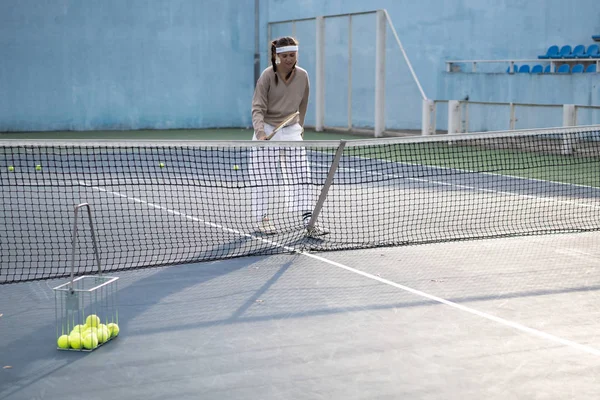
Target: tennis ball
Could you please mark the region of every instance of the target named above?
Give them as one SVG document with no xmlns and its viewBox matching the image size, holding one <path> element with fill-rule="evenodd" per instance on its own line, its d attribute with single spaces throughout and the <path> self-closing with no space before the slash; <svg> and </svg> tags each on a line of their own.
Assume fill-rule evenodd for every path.
<svg viewBox="0 0 600 400">
<path fill-rule="evenodd" d="M 99 317 L 93 313 L 86 318 L 86 324 L 84 324 L 88 327 L 96 327 L 96 328 L 100 325 L 101 321 Z"/>
<path fill-rule="evenodd" d="M 86 327 L 83 325 L 79 325 L 75 327 L 74 327 L 72 331 L 71 331 L 69 335 L 77 334 L 82 335 L 86 331 Z"/>
<path fill-rule="evenodd" d="M 66 335 L 62 335 L 58 338 L 57 343 L 58 347 L 62 349 L 66 349 L 70 347 L 69 336 Z"/>
<path fill-rule="evenodd" d="M 83 346 L 87 349 L 92 349 L 98 346 L 99 341 L 97 336 L 95 333 L 91 333 L 83 337 Z"/>
<path fill-rule="evenodd" d="M 108 327 L 104 325 L 99 328 L 98 329 L 98 333 L 97 335 L 99 343 L 103 343 L 107 341 L 111 338 L 111 333 Z"/>
<path fill-rule="evenodd" d="M 74 332 L 69 335 L 69 340 L 71 348 L 76 349 L 81 349 L 83 346 L 82 336 L 78 333 Z"/>
<path fill-rule="evenodd" d="M 234 165 L 233 168 L 235 170 L 239 170 L 239 166 L 238 165 Z"/>
<path fill-rule="evenodd" d="M 165 166 L 165 164 L 161 162 L 160 164 L 159 162 L 159 167 L 162 168 L 166 167 Z"/>
<path fill-rule="evenodd" d="M 107 326 L 111 333 L 111 337 L 116 337 L 119 333 L 119 326 L 115 323 L 109 323 Z"/>
<path fill-rule="evenodd" d="M 84 324 L 77 324 L 79 325 L 75 325 L 71 331 L 71 332 L 76 331 L 82 331 L 86 329 L 88 327 Z"/>
<path fill-rule="evenodd" d="M 74 327 L 71 332 L 76 332 L 80 334 L 82 334 L 85 330 L 89 330 L 91 328 L 86 325 L 78 325 Z"/>
<path fill-rule="evenodd" d="M 37 171 L 41 171 L 42 170 L 42 166 L 38 164 L 38 166 L 37 164 L 35 168 Z"/>
<path fill-rule="evenodd" d="M 98 328 L 94 327 L 88 327 L 80 334 L 83 336 L 85 336 L 89 334 L 89 333 L 93 333 L 97 335 L 98 333 Z"/>
<path fill-rule="evenodd" d="M 13 172 L 14 170 L 14 166 L 10 165 L 12 166 L 8 166 L 8 171 Z"/>
</svg>

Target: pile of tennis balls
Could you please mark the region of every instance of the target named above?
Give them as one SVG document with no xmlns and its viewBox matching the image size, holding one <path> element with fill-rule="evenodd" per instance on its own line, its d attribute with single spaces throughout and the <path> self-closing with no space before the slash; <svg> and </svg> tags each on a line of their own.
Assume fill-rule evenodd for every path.
<svg viewBox="0 0 600 400">
<path fill-rule="evenodd" d="M 119 334 L 119 328 L 116 323 L 102 324 L 100 319 L 96 314 L 92 314 L 86 317 L 86 324 L 77 325 L 73 328 L 69 335 L 61 335 L 58 339 L 57 344 L 60 349 L 73 349 L 80 350 L 84 349 L 91 350 L 113 338 Z"/>
</svg>

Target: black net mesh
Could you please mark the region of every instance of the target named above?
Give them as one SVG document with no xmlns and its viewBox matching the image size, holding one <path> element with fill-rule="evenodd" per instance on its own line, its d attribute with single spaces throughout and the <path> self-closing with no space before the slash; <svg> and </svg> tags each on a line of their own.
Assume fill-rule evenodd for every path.
<svg viewBox="0 0 600 400">
<path fill-rule="evenodd" d="M 21 142 L 0 141 L 0 284 L 69 276 L 72 264 L 76 275 L 97 271 L 87 216 L 82 212 L 76 222 L 73 207 L 84 202 L 90 204 L 103 271 L 110 271 L 303 250 L 314 251 L 338 250 L 511 236 L 598 230 L 600 226 L 600 127 L 569 129 L 378 140 L 281 142 Z M 309 234 L 304 224 L 311 220 L 324 236 Z M 74 223 L 79 230 L 73 247 Z M 326 185 L 328 175 L 332 185 Z"/>
</svg>

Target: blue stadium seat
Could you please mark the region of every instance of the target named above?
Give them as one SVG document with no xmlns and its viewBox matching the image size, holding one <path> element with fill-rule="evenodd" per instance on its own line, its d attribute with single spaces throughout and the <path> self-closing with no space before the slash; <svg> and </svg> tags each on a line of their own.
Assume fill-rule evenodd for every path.
<svg viewBox="0 0 600 400">
<path fill-rule="evenodd" d="M 582 73 L 584 72 L 584 68 L 583 64 L 577 64 L 573 66 L 571 72 L 574 73 Z"/>
<path fill-rule="evenodd" d="M 594 41 L 600 41 L 600 35 L 593 35 L 592 38 Z"/>
<path fill-rule="evenodd" d="M 597 72 L 596 64 L 592 64 L 588 66 L 585 71 L 587 73 L 593 73 Z"/>
<path fill-rule="evenodd" d="M 514 64 L 514 72 L 518 72 L 519 68 L 518 65 Z M 506 71 L 508 73 L 510 73 L 510 65 L 509 65 Z"/>
<path fill-rule="evenodd" d="M 539 74 L 543 73 L 543 69 L 542 65 L 541 65 L 537 64 L 539 65 L 534 65 L 531 70 L 531 73 L 534 74 Z"/>
<path fill-rule="evenodd" d="M 570 66 L 568 64 L 564 64 L 560 66 L 556 72 L 559 73 L 563 74 L 571 72 L 570 71 Z"/>
<path fill-rule="evenodd" d="M 554 58 L 558 58 L 559 48 L 557 45 L 553 45 L 549 47 L 545 55 L 541 55 L 537 57 L 540 59 L 545 59 Z"/>
<path fill-rule="evenodd" d="M 521 73 L 529 73 L 530 71 L 530 66 L 528 65 L 523 65 L 519 67 L 518 72 Z"/>
<path fill-rule="evenodd" d="M 544 69 L 544 73 L 551 73 L 551 66 L 549 63 Z"/>
<path fill-rule="evenodd" d="M 583 45 L 576 45 L 571 54 L 571 58 L 586 58 L 585 50 L 586 50 L 585 46 Z"/>
<path fill-rule="evenodd" d="M 569 45 L 564 45 L 560 50 L 558 57 L 559 58 L 570 58 L 571 53 L 572 51 L 572 47 Z"/>
<path fill-rule="evenodd" d="M 598 44 L 593 44 L 588 47 L 586 54 L 585 54 L 587 58 L 600 58 L 600 48 Z"/>
</svg>

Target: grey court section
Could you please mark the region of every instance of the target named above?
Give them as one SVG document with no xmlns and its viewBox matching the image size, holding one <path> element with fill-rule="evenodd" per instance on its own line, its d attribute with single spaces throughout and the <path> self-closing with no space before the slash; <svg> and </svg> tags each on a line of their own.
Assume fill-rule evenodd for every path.
<svg viewBox="0 0 600 400">
<path fill-rule="evenodd" d="M 0 363 L 11 369 L 0 369 L 0 399 L 521 399 L 597 399 L 600 394 L 600 356 L 593 354 L 600 346 L 600 233 L 588 233 L 474 241 L 356 251 L 322 253 L 318 255 L 367 273 L 536 330 L 587 346 L 583 349 L 559 343 L 432 300 L 302 254 L 246 258 L 120 273 L 119 309 L 121 333 L 117 339 L 89 354 L 55 350 L 54 304 L 52 287 L 64 281 L 48 281 L 1 286 L 0 293 Z"/>
</svg>

